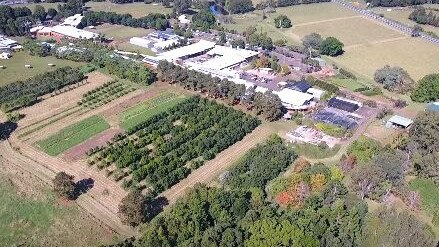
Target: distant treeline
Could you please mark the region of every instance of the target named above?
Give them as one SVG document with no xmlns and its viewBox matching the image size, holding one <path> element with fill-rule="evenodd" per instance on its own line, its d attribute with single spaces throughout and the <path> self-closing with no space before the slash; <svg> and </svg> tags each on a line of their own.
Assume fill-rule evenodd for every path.
<svg viewBox="0 0 439 247">
<path fill-rule="evenodd" d="M 157 13 L 151 13 L 144 17 L 139 18 L 135 18 L 128 14 L 118 14 L 114 12 L 110 12 L 100 11 L 99 12 L 89 11 L 84 14 L 84 18 L 82 19 L 81 24 L 83 27 L 88 26 L 92 26 L 96 25 L 100 23 L 107 23 L 133 27 L 140 28 L 150 28 L 158 30 L 164 30 L 170 26 L 168 20 L 169 16 L 163 14 Z"/>
<path fill-rule="evenodd" d="M 439 0 L 367 0 L 365 1 L 371 4 L 371 5 L 375 7 L 377 6 L 390 7 L 405 6 L 420 5 L 430 3 L 439 3 Z"/>
<path fill-rule="evenodd" d="M 409 19 L 414 21 L 419 24 L 426 24 L 431 25 L 437 27 L 439 27 L 439 16 L 437 15 L 432 11 L 431 11 L 427 13 L 427 10 L 423 7 L 419 6 L 421 7 L 416 7 L 416 9 L 410 14 Z"/>
</svg>

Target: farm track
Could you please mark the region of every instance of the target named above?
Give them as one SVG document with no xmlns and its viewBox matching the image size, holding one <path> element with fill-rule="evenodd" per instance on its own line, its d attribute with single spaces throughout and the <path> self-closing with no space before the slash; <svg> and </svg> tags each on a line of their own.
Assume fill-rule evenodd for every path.
<svg viewBox="0 0 439 247">
<path fill-rule="evenodd" d="M 131 228 L 122 224 L 117 215 L 118 202 L 127 194 L 117 183 L 107 178 L 98 171 L 88 167 L 84 164 L 77 163 L 69 164 L 60 159 L 51 157 L 40 152 L 27 145 L 20 142 L 15 136 L 11 136 L 9 140 L 0 142 L 0 162 L 4 162 L 11 165 L 35 175 L 41 180 L 49 185 L 52 185 L 52 180 L 57 172 L 64 171 L 74 176 L 76 181 L 92 178 L 95 181 L 93 187 L 87 192 L 79 197 L 76 202 L 80 207 L 84 209 L 100 222 L 119 234 L 125 236 L 132 236 L 137 233 Z M 105 196 L 101 192 L 108 189 L 109 195 Z M 15 151 L 11 146 L 18 147 L 19 151 Z"/>
<path fill-rule="evenodd" d="M 212 160 L 211 160 L 190 174 L 189 176 L 167 190 L 161 193 L 158 197 L 166 197 L 168 201 L 168 207 L 174 204 L 177 200 L 185 194 L 188 189 L 192 188 L 195 184 L 208 182 L 214 179 L 223 171 L 232 165 L 244 154 L 250 149 L 258 144 L 263 142 L 272 132 L 267 124 L 262 124 L 241 140 L 220 153 Z"/>
</svg>

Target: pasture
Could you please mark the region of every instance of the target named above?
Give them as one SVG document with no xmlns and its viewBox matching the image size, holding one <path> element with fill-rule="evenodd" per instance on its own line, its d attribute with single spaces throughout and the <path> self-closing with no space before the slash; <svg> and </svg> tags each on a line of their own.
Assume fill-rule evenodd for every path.
<svg viewBox="0 0 439 247">
<path fill-rule="evenodd" d="M 123 4 L 116 4 L 106 1 L 104 2 L 88 2 L 84 5 L 90 9 L 88 10 L 97 11 L 115 12 L 119 14 L 130 14 L 134 17 L 137 18 L 145 16 L 150 13 L 154 13 L 171 14 L 173 8 L 166 8 L 159 4 L 146 4 L 142 2 L 129 3 Z"/>
<path fill-rule="evenodd" d="M 167 92 L 165 92 L 149 99 L 122 112 L 120 115 L 120 125 L 123 129 L 128 130 L 147 120 L 147 119 L 156 114 L 164 111 L 176 105 L 182 101 L 185 97 L 185 96 Z"/>
<path fill-rule="evenodd" d="M 55 70 L 56 68 L 68 66 L 74 67 L 78 67 L 83 65 L 85 63 L 82 63 L 60 59 L 51 56 L 45 57 L 32 56 L 23 51 L 13 53 L 11 58 L 6 60 L 0 60 L 0 65 L 5 66 L 5 69 L 0 69 L 1 74 L 0 81 L 0 86 L 20 80 L 24 80 L 31 77 L 44 72 L 49 71 Z M 25 68 L 25 64 L 29 64 L 32 65 L 32 68 Z M 52 67 L 47 65 L 51 63 L 56 65 Z"/>
<path fill-rule="evenodd" d="M 108 123 L 101 117 L 96 115 L 64 128 L 55 134 L 43 140 L 37 142 L 37 144 L 43 151 L 52 156 L 55 156 L 78 144 L 103 131 L 109 128 Z"/>
</svg>

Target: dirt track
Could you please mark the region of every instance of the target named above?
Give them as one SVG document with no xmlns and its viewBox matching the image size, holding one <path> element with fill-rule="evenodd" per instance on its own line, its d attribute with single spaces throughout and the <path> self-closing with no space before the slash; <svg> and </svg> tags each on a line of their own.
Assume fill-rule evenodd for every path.
<svg viewBox="0 0 439 247">
<path fill-rule="evenodd" d="M 251 148 L 262 142 L 272 133 L 269 129 L 268 126 L 263 124 L 257 128 L 251 133 L 244 137 L 243 139 L 217 155 L 214 159 L 208 162 L 193 172 L 187 177 L 169 189 L 160 194 L 159 196 L 166 197 L 168 201 L 168 206 L 175 204 L 176 200 L 184 195 L 188 189 L 192 188 L 196 183 L 205 183 L 216 178 L 220 173 L 229 167 L 247 151 Z"/>
<path fill-rule="evenodd" d="M 76 163 L 70 164 L 66 163 L 60 159 L 50 157 L 20 142 L 13 136 L 9 140 L 0 142 L 0 162 L 4 162 L 19 169 L 32 173 L 42 181 L 50 185 L 52 180 L 57 172 L 64 171 L 75 176 L 75 181 L 91 178 L 94 180 L 94 186 L 87 193 L 80 196 L 75 202 L 87 211 L 96 219 L 101 223 L 106 225 L 119 234 L 125 236 L 132 236 L 137 233 L 129 227 L 122 224 L 117 215 L 117 207 L 120 200 L 126 193 L 117 183 L 107 178 L 98 171 L 92 169 L 83 164 Z M 101 192 L 108 189 L 109 195 L 105 197 Z M 19 151 L 14 150 L 14 146 L 20 146 Z"/>
</svg>

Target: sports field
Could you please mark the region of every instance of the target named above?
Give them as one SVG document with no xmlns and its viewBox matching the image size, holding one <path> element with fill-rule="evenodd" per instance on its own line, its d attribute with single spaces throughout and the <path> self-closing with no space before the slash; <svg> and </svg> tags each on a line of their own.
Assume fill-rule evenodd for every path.
<svg viewBox="0 0 439 247">
<path fill-rule="evenodd" d="M 13 53 L 11 58 L 6 60 L 0 60 L 0 65 L 7 67 L 4 69 L 0 69 L 0 86 L 20 80 L 24 80 L 31 77 L 44 72 L 54 70 L 59 67 L 69 66 L 74 67 L 80 66 L 84 64 L 84 63 L 75 62 L 66 60 L 58 59 L 54 57 L 45 57 L 31 56 L 24 52 L 17 52 Z M 29 64 L 32 65 L 32 68 L 25 68 L 25 64 Z M 50 63 L 57 65 L 53 67 L 47 65 Z"/>
<path fill-rule="evenodd" d="M 105 130 L 109 128 L 109 124 L 101 117 L 96 115 L 69 126 L 61 130 L 55 134 L 43 140 L 37 142 L 37 145 L 45 152 L 50 155 L 55 156 L 76 145 Z"/>
<path fill-rule="evenodd" d="M 166 8 L 161 5 L 156 3 L 150 4 L 146 4 L 142 2 L 129 3 L 123 4 L 115 4 L 107 1 L 103 2 L 92 2 L 90 1 L 85 4 L 86 7 L 89 7 L 90 10 L 97 11 L 115 12 L 121 14 L 131 14 L 132 16 L 137 18 L 145 16 L 150 13 L 154 13 L 171 14 L 173 8 Z"/>
<path fill-rule="evenodd" d="M 183 100 L 186 96 L 167 92 L 166 92 L 150 98 L 146 101 L 141 103 L 126 110 L 120 114 L 120 125 L 123 129 L 128 130 L 143 122 L 152 116 L 156 114 L 164 111 L 176 105 Z"/>
<path fill-rule="evenodd" d="M 419 39 L 407 37 L 406 39 L 396 40 L 388 42 L 362 46 L 347 50 L 347 51 L 344 55 L 331 59 L 341 65 L 348 68 L 361 75 L 372 78 L 374 73 L 377 68 L 380 68 L 387 64 L 395 66 L 400 66 L 408 71 L 409 74 L 416 80 L 421 78 L 425 75 L 430 73 L 439 72 L 439 47 L 431 44 Z"/>
<path fill-rule="evenodd" d="M 427 74 L 439 72 L 439 47 L 392 29 L 378 22 L 365 18 L 354 12 L 334 3 L 319 3 L 277 8 L 275 13 L 269 14 L 268 18 L 263 19 L 260 11 L 256 11 L 243 15 L 233 15 L 234 24 L 227 24 L 223 26 L 242 32 L 251 25 L 256 26 L 258 31 L 266 32 L 273 40 L 285 39 L 292 44 L 298 44 L 305 35 L 316 31 L 324 37 L 332 36 L 337 38 L 345 44 L 345 54 L 335 58 L 328 58 L 330 63 L 334 63 L 351 71 L 368 81 L 372 81 L 375 70 L 387 64 L 394 66 L 400 66 L 407 70 L 414 79 L 418 79 Z M 274 18 L 281 14 L 287 15 L 293 23 L 293 28 L 279 29 L 274 27 Z"/>
</svg>

